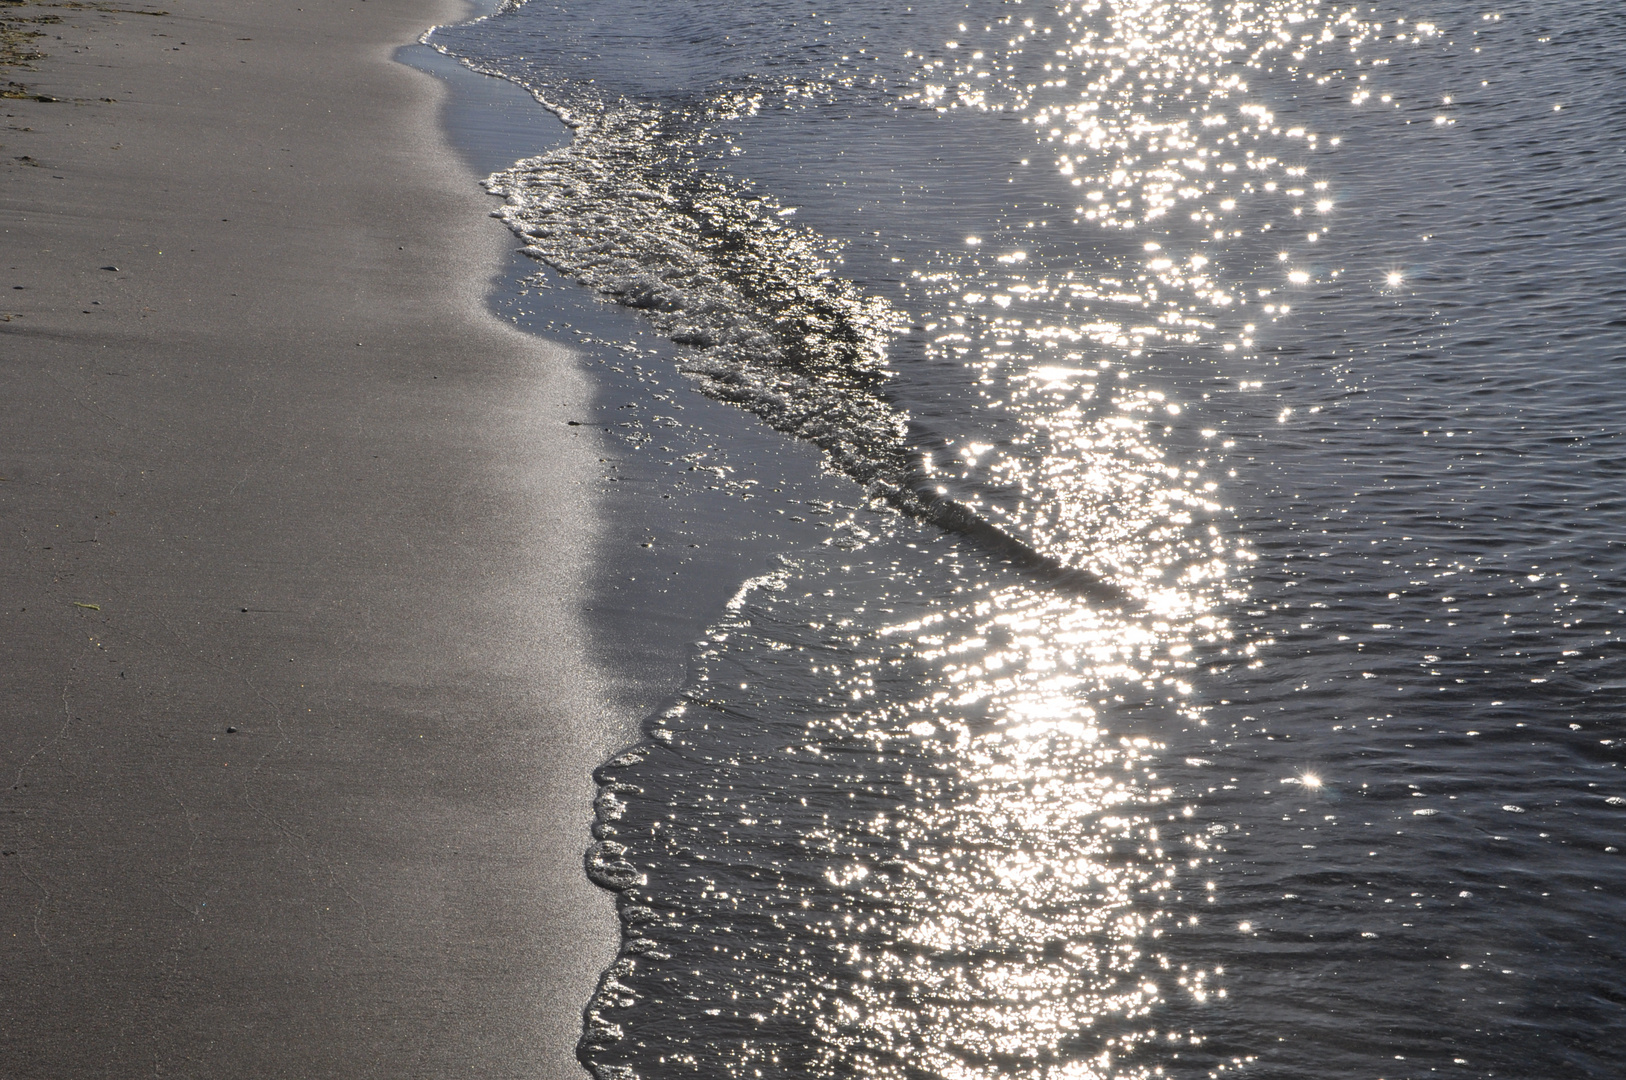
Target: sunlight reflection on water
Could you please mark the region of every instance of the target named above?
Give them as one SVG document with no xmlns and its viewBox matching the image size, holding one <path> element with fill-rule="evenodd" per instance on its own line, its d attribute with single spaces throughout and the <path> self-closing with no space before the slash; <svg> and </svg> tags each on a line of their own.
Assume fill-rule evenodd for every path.
<svg viewBox="0 0 1626 1080">
<path fill-rule="evenodd" d="M 582 1055 L 603 1076 L 1218 1077 L 1262 1057 L 1277 1076 L 1384 1076 L 1400 1057 L 1437 1076 L 1603 1074 L 1599 1033 L 1618 1025 L 1619 753 L 1621 498 L 1618 308 L 1626 299 L 1617 193 L 1619 16 L 1586 2 L 1493 14 L 1442 1 L 1411 10 L 1291 1 L 1010 4 L 803 5 L 767 3 L 635 6 L 509 39 L 507 61 L 539 83 L 603 105 L 619 88 L 683 137 L 635 143 L 647 185 L 627 185 L 611 155 L 580 154 L 604 182 L 548 221 L 592 267 L 644 273 L 626 222 L 581 221 L 604 195 L 633 199 L 677 239 L 662 249 L 722 337 L 784 329 L 707 275 L 735 272 L 807 295 L 888 307 L 859 393 L 832 401 L 774 368 L 725 368 L 694 338 L 693 369 L 779 402 L 838 459 L 870 434 L 873 452 L 1047 555 L 1114 584 L 1116 601 L 1091 604 L 855 496 L 830 519 L 830 540 L 747 592 L 704 644 L 684 700 L 652 725 L 651 742 L 604 770 L 594 873 L 622 893 L 627 945 L 592 1009 Z M 748 219 L 760 245 L 715 240 Z M 840 306 L 809 303 L 800 335 Z"/>
</svg>

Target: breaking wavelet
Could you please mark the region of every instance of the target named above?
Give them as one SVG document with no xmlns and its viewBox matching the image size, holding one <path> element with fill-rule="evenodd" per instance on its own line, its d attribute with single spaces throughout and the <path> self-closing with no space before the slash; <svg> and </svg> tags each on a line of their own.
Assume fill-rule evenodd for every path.
<svg viewBox="0 0 1626 1080">
<path fill-rule="evenodd" d="M 908 440 L 908 417 L 884 395 L 888 344 L 907 322 L 883 297 L 869 297 L 830 271 L 831 246 L 807 229 L 796 227 L 773 200 L 675 159 L 663 145 L 662 132 L 684 124 L 655 107 L 622 105 L 601 115 L 571 119 L 572 143 L 492 176 L 486 187 L 507 202 L 496 214 L 526 242 L 525 253 L 647 317 L 686 351 L 683 366 L 707 395 L 747 409 L 781 432 L 807 440 L 828 453 L 832 465 L 896 508 L 973 540 L 995 557 L 1034 573 L 1053 586 L 1104 600 L 1122 600 L 1121 591 L 1000 528 L 967 506 L 932 489 Z"/>
</svg>

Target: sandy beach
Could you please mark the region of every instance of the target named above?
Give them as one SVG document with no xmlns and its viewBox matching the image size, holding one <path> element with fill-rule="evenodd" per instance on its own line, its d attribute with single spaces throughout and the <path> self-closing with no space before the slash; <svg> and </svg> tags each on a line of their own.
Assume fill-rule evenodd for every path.
<svg viewBox="0 0 1626 1080">
<path fill-rule="evenodd" d="M 646 1080 L 1193 1078 L 1615 1078 L 1626 1015 L 1626 717 L 1626 468 L 1626 242 L 1619 5 L 1577 0 L 1491 12 L 1469 5 L 1010 3 L 789 5 L 618 0 L 0 0 L 0 1080 L 109 1077 Z"/>
<path fill-rule="evenodd" d="M 572 355 L 493 316 L 484 295 L 513 246 L 468 167 L 445 143 L 436 122 L 444 85 L 391 59 L 430 25 L 469 13 L 446 0 L 175 0 L 162 5 L 23 5 L 8 20 L 48 16 L 34 70 L 9 70 L 0 159 L 0 479 L 0 846 L 0 1076 L 564 1077 L 585 1075 L 573 1057 L 582 1007 L 617 941 L 611 902 L 582 875 L 595 764 L 633 735 L 628 717 L 607 715 L 577 614 L 596 535 L 588 493 L 596 436 L 563 420 L 590 392 Z"/>
</svg>

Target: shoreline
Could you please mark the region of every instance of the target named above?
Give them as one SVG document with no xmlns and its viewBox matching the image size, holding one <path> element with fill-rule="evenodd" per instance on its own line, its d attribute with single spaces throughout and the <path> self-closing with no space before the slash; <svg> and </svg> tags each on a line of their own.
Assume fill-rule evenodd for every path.
<svg viewBox="0 0 1626 1080">
<path fill-rule="evenodd" d="M 497 315 L 540 337 L 571 343 L 594 390 L 566 423 L 580 431 L 596 431 L 601 451 L 594 509 L 603 526 L 583 611 L 592 659 L 607 676 L 601 689 L 608 712 L 637 720 L 636 736 L 593 771 L 607 809 L 616 805 L 614 763 L 650 744 L 651 728 L 661 727 L 668 708 L 693 691 L 716 642 L 729 634 L 730 610 L 751 582 L 778 578 L 827 545 L 845 540 L 843 517 L 862 516 L 868 503 L 860 486 L 831 468 L 821 448 L 772 429 L 747 409 L 707 397 L 684 371 L 690 358 L 642 314 L 524 254 L 526 238 L 515 235 L 509 266 L 489 298 Z M 399 52 L 398 59 L 447 81 L 447 136 L 478 172 L 503 172 L 521 159 L 566 146 L 574 131 L 519 83 L 463 65 L 456 57 L 421 44 Z M 595 820 L 585 875 L 600 882 L 624 916 L 615 964 L 607 964 L 587 1009 L 586 1038 L 596 1054 L 626 1000 L 620 982 L 646 942 L 639 909 L 603 869 L 606 848 L 619 835 L 613 810 Z"/>
<path fill-rule="evenodd" d="M 499 318 L 541 338 L 569 344 L 591 388 L 565 423 L 599 438 L 593 510 L 602 527 L 584 608 L 594 661 L 605 674 L 607 709 L 635 721 L 633 742 L 641 741 L 643 726 L 680 693 L 704 639 L 745 580 L 782 568 L 785 555 L 830 541 L 830 520 L 807 519 L 841 506 L 854 511 L 867 500 L 858 485 L 826 466 L 826 453 L 810 443 L 774 430 L 745 408 L 706 397 L 683 369 L 687 356 L 641 314 L 522 253 L 526 241 L 499 225 L 510 241 L 509 263 L 493 284 L 488 301 Z M 421 44 L 400 50 L 396 59 L 447 82 L 446 136 L 481 177 L 568 144 L 573 130 L 518 82 L 468 67 L 451 54 Z M 484 196 L 488 213 L 503 205 L 497 197 Z"/>
<path fill-rule="evenodd" d="M 592 511 L 598 437 L 561 420 L 594 392 L 574 356 L 494 315 L 487 296 L 512 240 L 438 126 L 446 90 L 391 58 L 430 26 L 467 16 L 460 3 L 272 5 L 183 0 L 162 16 L 77 10 L 66 16 L 27 86 L 59 101 L 6 100 L 4 228 L 8 244 L 0 361 L 5 417 L 0 663 L 6 678 L 3 952 L 11 976 L 0 998 L 0 1071 L 46 1078 L 150 1070 L 176 1075 L 576 1076 L 581 1012 L 619 940 L 611 900 L 583 874 L 596 766 L 636 737 L 634 719 L 615 708 L 581 620 L 604 529 Z"/>
</svg>

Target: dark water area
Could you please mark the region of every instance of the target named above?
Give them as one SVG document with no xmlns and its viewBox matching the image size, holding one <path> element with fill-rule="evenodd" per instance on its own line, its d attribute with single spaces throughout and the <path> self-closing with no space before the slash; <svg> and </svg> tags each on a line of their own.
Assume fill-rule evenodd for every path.
<svg viewBox="0 0 1626 1080">
<path fill-rule="evenodd" d="M 1626 8 L 1585 0 L 1536 5 L 1245 3 L 530 3 L 435 34 L 430 44 L 529 87 L 572 127 L 572 142 L 500 170 L 489 183 L 543 278 L 585 307 L 622 305 L 598 333 L 639 357 L 623 397 L 685 406 L 693 449 L 666 438 L 658 417 L 624 440 L 649 477 L 626 515 L 680 498 L 716 438 L 762 440 L 716 476 L 708 538 L 772 505 L 786 532 L 741 524 L 738 561 L 715 553 L 685 615 L 709 625 L 678 699 L 650 717 L 647 740 L 604 768 L 591 874 L 620 893 L 625 947 L 589 1010 L 580 1056 L 601 1077 L 1615 1077 L 1626 1020 L 1626 782 L 1619 773 L 1626 728 L 1626 520 L 1621 457 L 1626 398 Z M 1062 570 L 1101 588 L 1058 588 Z"/>
</svg>

